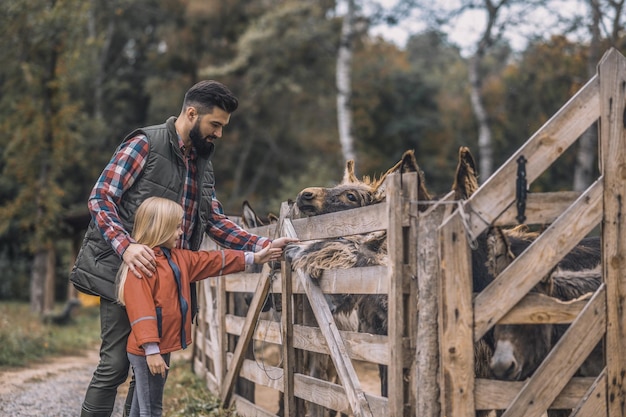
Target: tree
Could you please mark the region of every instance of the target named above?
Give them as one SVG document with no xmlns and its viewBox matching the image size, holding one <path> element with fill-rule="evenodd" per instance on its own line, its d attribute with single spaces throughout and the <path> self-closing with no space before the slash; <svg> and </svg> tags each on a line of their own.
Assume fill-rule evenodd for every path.
<svg viewBox="0 0 626 417">
<path fill-rule="evenodd" d="M 342 20 L 342 25 L 337 58 L 336 80 L 337 96 L 337 115 L 339 138 L 343 156 L 345 161 L 351 160 L 355 160 L 353 129 L 351 102 L 352 91 L 351 82 L 353 39 L 355 35 L 355 0 L 346 0 L 347 6 L 347 11 Z"/>
<path fill-rule="evenodd" d="M 297 191 L 312 183 L 306 178 L 319 177 L 319 173 L 328 173 L 327 181 L 339 177 L 343 166 L 337 136 L 335 83 L 336 55 L 340 26 L 338 19 L 328 17 L 329 8 L 315 2 L 283 1 L 252 19 L 234 48 L 236 54 L 223 65 L 206 65 L 199 70 L 200 77 L 222 79 L 240 98 L 240 107 L 232 117 L 224 142 L 218 144 L 219 162 L 214 163 L 219 190 L 229 189 L 227 197 L 222 199 L 227 211 L 240 210 L 242 200 L 247 199 L 260 211 L 277 211 L 279 207 L 267 207 L 269 201 L 283 201 L 295 195 L 281 195 L 282 184 L 288 182 L 291 190 Z M 302 182 L 295 184 L 289 176 L 297 177 Z"/>
<path fill-rule="evenodd" d="M 43 2 L 4 2 L 0 7 L 4 27 L 9 35 L 2 38 L 0 49 L 3 55 L 1 113 L 4 117 L 2 126 L 7 135 L 3 137 L 2 176 L 12 180 L 14 187 L 13 198 L 4 201 L 0 209 L 0 234 L 5 232 L 16 223 L 27 237 L 26 245 L 34 257 L 30 287 L 31 309 L 38 313 L 52 308 L 53 296 L 50 289 L 54 287 L 55 241 L 59 236 L 60 227 L 69 180 L 66 169 L 80 160 L 78 127 L 81 121 L 79 105 L 70 101 L 66 88 L 71 79 L 71 69 L 78 58 L 75 46 L 81 39 L 83 4 L 77 0 L 50 0 Z"/>
<path fill-rule="evenodd" d="M 588 24 L 590 41 L 588 56 L 588 75 L 590 79 L 596 72 L 596 68 L 601 56 L 601 48 L 615 47 L 619 41 L 620 33 L 623 29 L 622 18 L 624 6 L 624 0 L 607 1 L 599 0 L 587 0 L 590 12 L 579 18 L 585 20 L 590 15 Z M 597 151 L 597 124 L 593 123 L 584 133 L 579 140 L 574 173 L 573 188 L 577 191 L 584 191 L 592 182 L 595 171 Z M 606 31 L 603 38 L 601 28 L 605 27 Z"/>
</svg>

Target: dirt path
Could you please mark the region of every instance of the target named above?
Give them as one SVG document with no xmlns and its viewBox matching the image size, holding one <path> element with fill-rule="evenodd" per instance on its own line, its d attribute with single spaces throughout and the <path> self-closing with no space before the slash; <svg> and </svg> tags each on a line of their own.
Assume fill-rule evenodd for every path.
<svg viewBox="0 0 626 417">
<path fill-rule="evenodd" d="M 0 372 L 0 417 L 75 417 L 79 415 L 84 395 L 98 361 L 98 351 L 92 350 L 81 356 L 61 357 L 25 368 L 18 368 Z M 362 386 L 367 391 L 375 394 L 379 393 L 378 371 L 376 365 L 357 362 L 355 365 L 360 376 Z M 256 392 L 256 402 L 271 413 L 277 411 L 278 392 L 269 388 L 258 386 Z M 122 415 L 122 408 L 128 387 L 128 382 L 120 387 L 113 416 L 118 417 Z M 179 358 L 173 357 L 173 361 L 186 358 L 188 351 L 174 353 Z"/>
<path fill-rule="evenodd" d="M 98 362 L 98 351 L 90 351 L 82 356 L 78 356 L 55 358 L 47 362 L 34 365 L 30 367 L 0 372 L 0 416 L 23 417 L 29 416 L 46 417 L 74 417 L 79 415 L 85 391 L 91 379 L 94 370 Z M 127 383 L 120 387 L 113 416 L 121 416 L 123 403 L 127 389 Z"/>
</svg>

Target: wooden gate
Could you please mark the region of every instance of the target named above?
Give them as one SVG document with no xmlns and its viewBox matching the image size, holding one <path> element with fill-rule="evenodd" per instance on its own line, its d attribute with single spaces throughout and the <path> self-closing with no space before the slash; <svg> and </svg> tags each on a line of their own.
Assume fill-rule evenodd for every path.
<svg viewBox="0 0 626 417">
<path fill-rule="evenodd" d="M 457 211 L 446 219 L 440 230 L 441 294 L 440 337 L 442 405 L 445 416 L 466 417 L 475 416 L 475 409 L 506 409 L 504 416 L 540 416 L 549 408 L 573 408 L 575 416 L 626 416 L 624 389 L 626 373 L 626 357 L 624 299 L 626 292 L 624 200 L 626 196 L 626 59 L 614 49 L 606 53 L 599 65 L 597 74 L 556 114 L 538 131 Z M 542 305 L 526 295 L 576 244 L 599 224 L 601 224 L 603 284 L 588 302 L 578 306 L 567 332 L 532 377 L 522 383 L 473 379 L 473 344 L 497 323 L 555 323 L 561 307 L 556 304 Z M 599 178 L 583 193 L 562 193 L 528 194 L 525 223 L 550 225 L 531 246 L 506 269 L 481 293 L 472 299 L 469 239 L 474 239 L 491 225 L 515 224 L 516 176 L 518 158 L 526 158 L 527 183 L 533 183 L 588 127 L 599 120 Z M 601 338 L 605 338 L 606 369 L 596 378 L 571 378 Z"/>
<path fill-rule="evenodd" d="M 267 410 L 254 403 L 255 395 L 241 378 L 256 384 L 256 396 L 263 386 L 283 393 L 284 416 L 301 416 L 305 414 L 304 401 L 356 416 L 393 416 L 414 415 L 416 398 L 409 384 L 409 378 L 415 357 L 417 304 L 416 266 L 417 262 L 417 173 L 389 175 L 386 181 L 386 202 L 377 205 L 304 219 L 291 219 L 289 205 L 283 203 L 278 224 L 250 230 L 258 235 L 298 237 L 302 242 L 386 230 L 389 256 L 387 265 L 325 271 L 318 285 L 300 271 L 291 272 L 285 261 L 278 273 L 265 264 L 261 273 L 240 273 L 202 282 L 199 293 L 201 309 L 196 327 L 194 347 L 194 371 L 205 376 L 209 389 L 219 394 L 224 404 L 234 404 L 242 416 L 273 416 L 276 410 Z M 387 296 L 389 305 L 388 336 L 339 331 L 324 297 L 324 294 L 379 294 Z M 388 366 L 389 398 L 365 391 L 361 385 L 353 361 Z M 303 364 L 304 352 L 329 354 L 339 377 L 339 384 L 309 376 Z M 279 347 L 280 364 L 259 363 L 259 353 L 255 358 L 250 347 L 255 342 Z M 282 310 L 279 321 L 261 318 L 261 310 L 269 292 L 282 297 Z M 254 294 L 244 316 L 236 313 L 236 307 L 241 305 L 244 293 Z M 306 325 L 312 322 L 302 310 L 309 303 L 316 325 Z M 212 248 L 211 242 L 205 242 L 204 249 Z"/>
</svg>

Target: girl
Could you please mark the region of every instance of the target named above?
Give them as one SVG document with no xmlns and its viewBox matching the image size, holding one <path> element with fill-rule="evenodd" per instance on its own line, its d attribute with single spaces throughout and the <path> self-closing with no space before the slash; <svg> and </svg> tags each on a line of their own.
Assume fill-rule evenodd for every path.
<svg viewBox="0 0 626 417">
<path fill-rule="evenodd" d="M 130 417 L 161 417 L 163 389 L 169 367 L 170 353 L 187 347 L 191 342 L 191 314 L 189 306 L 190 283 L 211 277 L 243 271 L 246 264 L 261 263 L 279 259 L 283 249 L 267 247 L 256 253 L 233 250 L 195 251 L 174 248 L 182 232 L 181 225 L 183 210 L 180 205 L 168 199 L 157 197 L 152 197 L 145 200 L 137 209 L 132 237 L 138 242 L 154 248 L 156 263 L 156 273 L 149 277 L 138 278 L 128 272 L 128 268 L 124 263 L 119 273 L 118 296 L 120 304 L 125 305 L 131 328 L 127 344 L 127 354 L 133 369 L 136 382 Z"/>
</svg>

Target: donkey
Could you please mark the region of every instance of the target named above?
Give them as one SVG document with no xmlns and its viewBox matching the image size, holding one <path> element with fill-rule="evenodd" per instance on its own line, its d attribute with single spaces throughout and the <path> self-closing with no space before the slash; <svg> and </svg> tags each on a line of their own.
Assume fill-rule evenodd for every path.
<svg viewBox="0 0 626 417">
<path fill-rule="evenodd" d="M 265 219 L 260 218 L 249 202 L 246 199 L 242 204 L 242 221 L 244 228 L 248 229 L 266 225 L 278 223 L 279 218 L 274 213 L 270 212 L 267 215 Z"/>
<path fill-rule="evenodd" d="M 493 374 L 496 378 L 506 380 L 525 380 L 535 371 L 567 329 L 566 325 L 540 324 L 542 325 L 498 325 L 494 326 L 495 350 L 490 365 Z M 558 263 L 552 272 L 533 288 L 533 292 L 547 295 L 563 301 L 573 300 L 598 289 L 601 283 L 601 275 L 600 264 L 601 260 L 600 241 L 596 236 L 584 239 Z M 520 229 L 505 232 L 495 227 L 488 238 L 489 260 L 488 266 L 491 275 L 495 276 L 503 270 L 536 238 L 536 234 Z M 603 367 L 601 347 L 599 344 L 578 372 L 580 376 L 597 376 Z"/>
<path fill-rule="evenodd" d="M 418 201 L 426 202 L 433 200 L 425 185 L 424 174 L 419 168 L 413 150 L 404 152 L 402 159 L 378 179 L 367 177 L 360 181 L 354 173 L 354 162 L 348 160 L 342 182 L 333 188 L 312 187 L 301 190 L 296 199 L 296 204 L 300 213 L 309 216 L 331 213 L 378 203 L 385 199 L 384 181 L 389 174 L 396 172 L 404 173 L 411 172 L 418 172 Z M 284 255 L 291 261 L 294 268 L 302 268 L 315 279 L 321 277 L 323 269 L 342 268 L 370 265 L 385 265 L 387 257 L 386 232 L 382 231 L 365 235 L 350 236 L 289 246 Z M 345 302 L 349 307 L 356 303 L 359 321 L 359 331 L 386 336 L 388 329 L 388 301 L 385 295 L 345 295 Z M 466 198 L 478 188 L 476 165 L 469 149 L 462 146 L 459 151 L 459 159 L 453 188 L 457 199 Z M 387 396 L 387 367 L 380 364 L 381 395 Z M 418 203 L 418 209 L 422 211 L 426 209 L 427 205 Z"/>
</svg>

